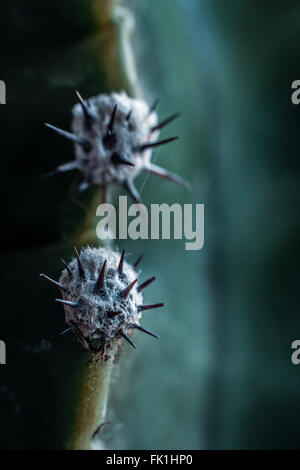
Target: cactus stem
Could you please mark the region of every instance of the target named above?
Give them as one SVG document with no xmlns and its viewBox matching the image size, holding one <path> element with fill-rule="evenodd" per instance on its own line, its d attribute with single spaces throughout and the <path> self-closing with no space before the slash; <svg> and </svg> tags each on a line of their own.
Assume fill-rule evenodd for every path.
<svg viewBox="0 0 300 470">
<path fill-rule="evenodd" d="M 104 420 L 106 412 L 108 396 L 112 365 L 110 361 L 106 362 L 97 359 L 94 355 L 85 368 L 84 372 L 81 378 L 82 387 L 78 405 L 76 409 L 74 428 L 74 432 L 68 447 L 73 450 L 86 450 L 94 448 L 92 440 L 96 435 L 99 428 Z M 105 347 L 98 355 L 99 359 L 105 355 Z"/>
</svg>

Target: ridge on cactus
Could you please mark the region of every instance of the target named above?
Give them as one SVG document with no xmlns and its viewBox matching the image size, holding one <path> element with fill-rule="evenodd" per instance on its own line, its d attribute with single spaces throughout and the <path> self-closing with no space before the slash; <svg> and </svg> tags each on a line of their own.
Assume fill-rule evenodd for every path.
<svg viewBox="0 0 300 470">
<path fill-rule="evenodd" d="M 76 91 L 79 102 L 73 107 L 72 132 L 65 131 L 45 122 L 45 125 L 64 137 L 72 141 L 75 147 L 75 160 L 61 165 L 45 176 L 78 169 L 83 179 L 74 192 L 74 196 L 92 185 L 100 185 L 103 189 L 103 202 L 107 202 L 109 189 L 112 184 L 118 184 L 124 187 L 135 203 L 140 202 L 140 197 L 133 181 L 141 171 L 145 171 L 189 188 L 188 183 L 180 177 L 152 163 L 151 158 L 152 149 L 176 140 L 178 136 L 160 140 L 158 140 L 160 130 L 179 116 L 181 113 L 176 113 L 159 123 L 156 111 L 157 101 L 150 107 L 142 100 L 130 98 L 125 92 L 99 95 L 84 101 L 80 94 Z"/>
</svg>

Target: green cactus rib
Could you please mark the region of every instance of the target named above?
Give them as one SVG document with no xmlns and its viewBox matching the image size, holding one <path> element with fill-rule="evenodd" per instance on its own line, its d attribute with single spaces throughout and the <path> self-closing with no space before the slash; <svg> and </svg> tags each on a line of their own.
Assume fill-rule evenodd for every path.
<svg viewBox="0 0 300 470">
<path fill-rule="evenodd" d="M 112 366 L 110 362 L 103 362 L 100 353 L 97 357 L 93 357 L 88 365 L 85 366 L 81 379 L 79 400 L 76 408 L 74 424 L 74 431 L 68 444 L 67 442 L 67 448 L 77 450 L 85 450 L 91 448 L 92 440 L 97 438 L 97 431 L 105 419 L 108 396 Z M 97 441 L 93 447 L 97 448 Z"/>
<path fill-rule="evenodd" d="M 3 78 L 8 85 L 8 104 L 1 108 L 0 125 L 5 131 L 5 142 L 2 148 L 2 174 L 14 175 L 3 179 L 1 187 L 3 194 L 2 216 L 6 219 L 6 228 L 2 231 L 0 283 L 6 294 L 2 302 L 1 335 L 7 346 L 7 365 L 1 368 L 0 409 L 1 420 L 8 424 L 0 429 L 0 447 L 6 449 L 81 449 L 90 448 L 93 434 L 104 418 L 112 365 L 108 362 L 91 360 L 90 354 L 82 352 L 70 334 L 58 336 L 65 327 L 63 306 L 54 303 L 55 288 L 39 278 L 39 273 L 46 272 L 57 279 L 64 265 L 59 266 L 59 259 L 71 260 L 74 244 L 79 249 L 88 243 L 97 244 L 95 229 L 95 208 L 101 201 L 101 190 L 92 188 L 77 201 L 64 205 L 73 175 L 63 175 L 39 181 L 39 177 L 55 166 L 71 159 L 73 148 L 68 142 L 57 141 L 55 136 L 51 137 L 42 124 L 46 120 L 59 123 L 62 127 L 69 128 L 70 110 L 76 101 L 75 90 L 79 90 L 85 96 L 121 89 L 129 91 L 127 78 L 119 55 L 118 30 L 121 26 L 113 18 L 116 2 L 112 0 L 67 0 L 63 2 L 28 0 L 23 4 L 19 16 L 15 15 L 9 2 L 3 5 L 2 16 L 13 20 L 2 26 L 2 42 L 10 45 L 9 50 L 3 52 Z"/>
</svg>

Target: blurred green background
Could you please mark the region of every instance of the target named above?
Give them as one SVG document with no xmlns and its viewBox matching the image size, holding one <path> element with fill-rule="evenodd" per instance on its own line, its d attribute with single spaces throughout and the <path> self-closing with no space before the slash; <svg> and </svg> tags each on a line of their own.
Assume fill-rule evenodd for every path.
<svg viewBox="0 0 300 470">
<path fill-rule="evenodd" d="M 165 309 L 144 312 L 143 325 L 160 334 L 160 341 L 136 334 L 137 351 L 131 351 L 127 345 L 114 375 L 108 410 L 107 424 L 100 433 L 105 445 L 112 449 L 274 449 L 300 448 L 300 368 L 291 363 L 291 341 L 300 338 L 299 275 L 300 183 L 298 145 L 300 109 L 291 103 L 291 82 L 300 78 L 300 5 L 298 1 L 178 0 L 128 0 L 123 3 L 136 18 L 132 41 L 139 85 L 147 102 L 160 97 L 159 115 L 162 119 L 180 109 L 183 116 L 163 131 L 162 136 L 180 135 L 180 140 L 154 152 L 155 162 L 190 180 L 194 186 L 192 192 L 151 176 L 137 181 L 144 203 L 205 203 L 205 244 L 201 251 L 185 251 L 184 241 L 152 240 L 121 243 L 134 260 L 139 253 L 146 253 L 142 265 L 142 280 L 156 274 L 157 280 L 145 293 L 146 303 L 165 301 Z M 0 78 L 7 80 L 9 131 L 2 125 L 1 140 L 8 153 L 14 129 L 20 130 L 30 103 L 29 95 L 25 93 L 22 114 L 13 117 L 11 110 L 20 102 L 26 81 L 36 80 L 36 95 L 33 106 L 39 119 L 29 133 L 32 137 L 42 120 L 54 118 L 56 98 L 60 118 L 68 127 L 69 109 L 73 103 L 70 90 L 77 86 L 86 95 L 106 91 L 119 83 L 112 74 L 97 86 L 98 69 L 88 70 L 86 63 L 94 61 L 95 52 L 89 57 L 87 50 L 97 51 L 98 44 L 92 33 L 82 49 L 75 44 L 74 52 L 85 59 L 70 67 L 68 80 L 54 83 L 55 73 L 47 96 L 41 77 L 46 76 L 48 63 L 42 64 L 40 72 L 32 79 L 30 66 L 20 83 L 19 92 L 12 96 L 14 107 L 9 107 L 10 79 L 15 82 L 13 60 L 26 62 L 26 55 L 17 43 L 22 37 L 12 37 L 11 51 L 21 50 L 16 58 L 7 49 L 4 56 L 11 74 Z M 69 185 L 61 186 L 47 212 L 40 214 L 41 200 L 54 193 L 56 182 L 28 194 L 28 187 L 40 172 L 33 163 L 24 164 L 9 179 L 18 183 L 18 193 L 8 193 L 13 209 L 3 203 L 9 230 L 3 233 L 3 249 L 21 240 L 19 220 L 24 218 L 23 233 L 36 247 L 46 233 L 55 240 L 62 229 L 54 223 L 57 205 Z M 33 439 L 25 435 L 22 417 L 22 383 L 17 376 L 25 366 L 11 360 L 14 342 L 8 342 L 8 361 L 0 388 L 6 413 L 0 425 L 4 444 L 14 448 L 15 428 L 19 434 L 18 447 L 24 436 L 24 446 L 32 446 Z M 68 162 L 73 150 L 66 143 L 41 136 L 25 150 L 40 152 L 47 163 L 41 163 L 41 170 L 50 169 L 62 160 L 53 150 L 60 144 Z M 74 6 L 76 33 L 62 34 L 68 17 L 60 25 L 60 47 L 66 46 L 66 57 L 70 57 L 75 37 L 84 38 L 97 27 Z M 0 338 L 6 340 L 6 325 L 3 315 L 10 310 L 6 292 L 1 322 Z M 50 333 L 53 349 L 66 351 L 69 345 Z M 63 224 L 64 230 L 73 224 L 77 206 L 72 206 Z M 13 337 L 14 328 L 30 329 L 24 318 L 19 326 L 12 318 L 8 337 Z M 55 42 L 47 36 L 51 49 L 51 58 L 55 63 Z M 49 340 L 48 325 L 43 320 L 42 337 Z M 28 57 L 31 65 L 36 59 L 34 42 Z M 20 35 L 30 29 L 29 17 L 24 22 Z M 56 317 L 50 321 L 54 331 L 60 331 Z M 9 374 L 15 376 L 8 394 L 7 382 Z M 40 287 L 36 284 L 34 299 L 24 307 L 30 309 Z M 65 73 L 65 55 L 60 54 L 60 65 Z M 56 252 L 48 268 L 53 274 Z M 41 219 L 33 231 L 32 225 L 38 214 Z M 19 260 L 15 252 L 11 271 Z M 35 331 L 34 342 L 38 342 L 39 334 Z M 22 210 L 15 216 L 19 202 Z M 39 273 L 39 263 L 32 270 Z"/>
<path fill-rule="evenodd" d="M 149 312 L 143 323 L 161 334 L 161 339 L 158 345 L 147 338 L 141 338 L 129 372 L 124 369 L 119 373 L 127 387 L 126 395 L 117 394 L 114 414 L 123 423 L 119 445 L 123 448 L 241 449 L 248 448 L 300 448 L 300 368 L 291 363 L 291 342 L 300 337 L 299 280 L 299 234 L 300 170 L 298 144 L 300 109 L 291 104 L 291 82 L 300 76 L 300 2 L 267 1 L 167 0 L 130 0 L 126 5 L 135 12 L 136 26 L 133 41 L 139 77 L 146 97 L 150 100 L 161 98 L 159 113 L 162 118 L 179 109 L 184 115 L 164 131 L 164 136 L 180 134 L 180 141 L 156 152 L 157 162 L 191 180 L 195 190 L 189 194 L 167 182 L 156 183 L 154 176 L 148 179 L 142 192 L 145 202 L 205 203 L 205 246 L 200 252 L 185 251 L 183 241 L 152 241 L 128 243 L 129 250 L 145 252 L 144 275 L 158 274 L 158 281 L 146 291 L 146 299 L 165 299 L 165 310 Z"/>
</svg>

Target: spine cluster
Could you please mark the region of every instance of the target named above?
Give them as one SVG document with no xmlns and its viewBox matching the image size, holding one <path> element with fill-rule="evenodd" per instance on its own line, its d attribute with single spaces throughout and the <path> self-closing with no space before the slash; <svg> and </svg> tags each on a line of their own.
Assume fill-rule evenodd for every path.
<svg viewBox="0 0 300 470">
<path fill-rule="evenodd" d="M 111 347 L 123 337 L 134 349 L 136 347 L 130 337 L 132 331 L 136 329 L 157 338 L 159 337 L 139 324 L 143 311 L 154 308 L 163 307 L 163 302 L 151 305 L 143 305 L 142 290 L 155 280 L 154 276 L 139 285 L 136 269 L 141 259 L 140 257 L 134 265 L 130 265 L 125 259 L 125 250 L 120 254 L 108 248 L 94 248 L 88 247 L 83 249 L 80 254 L 75 247 L 75 258 L 68 264 L 63 261 L 65 267 L 58 282 L 43 274 L 41 275 L 60 290 L 62 297 L 55 300 L 64 306 L 66 323 L 68 327 L 63 333 L 72 332 L 81 344 L 84 350 L 97 353 L 101 351 L 103 359 L 105 359 L 106 349 Z"/>
<path fill-rule="evenodd" d="M 101 94 L 86 101 L 76 92 L 79 103 L 75 105 L 72 111 L 73 117 L 71 126 L 73 132 L 65 131 L 47 123 L 45 125 L 74 143 L 75 160 L 63 164 L 45 176 L 78 169 L 83 179 L 74 192 L 73 197 L 93 185 L 101 186 L 105 196 L 103 202 L 107 201 L 111 185 L 118 184 L 124 187 L 135 203 L 142 201 L 134 184 L 134 180 L 142 170 L 187 187 L 188 183 L 178 176 L 156 165 L 151 162 L 151 154 L 153 149 L 176 140 L 177 136 L 158 141 L 159 131 L 178 117 L 181 113 L 176 113 L 158 123 L 158 118 L 155 110 L 158 102 L 149 107 L 144 101 L 130 98 L 123 92 L 109 95 Z"/>
</svg>

